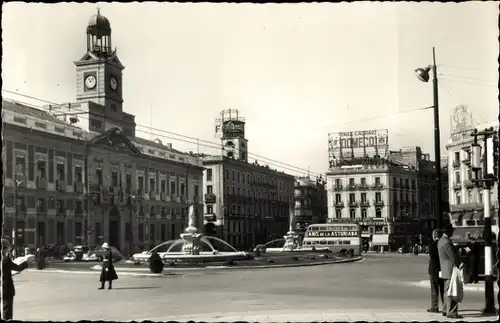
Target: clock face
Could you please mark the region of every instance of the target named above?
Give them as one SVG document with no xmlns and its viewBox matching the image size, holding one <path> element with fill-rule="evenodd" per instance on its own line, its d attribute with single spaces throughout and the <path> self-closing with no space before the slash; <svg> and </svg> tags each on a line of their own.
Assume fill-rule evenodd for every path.
<svg viewBox="0 0 500 323">
<path fill-rule="evenodd" d="M 110 86 L 112 90 L 116 90 L 118 87 L 118 82 L 116 78 L 112 77 L 110 79 Z"/>
<path fill-rule="evenodd" d="M 86 77 L 85 81 L 85 85 L 88 89 L 92 89 L 96 87 L 97 81 L 95 76 L 91 75 L 90 75 Z"/>
</svg>

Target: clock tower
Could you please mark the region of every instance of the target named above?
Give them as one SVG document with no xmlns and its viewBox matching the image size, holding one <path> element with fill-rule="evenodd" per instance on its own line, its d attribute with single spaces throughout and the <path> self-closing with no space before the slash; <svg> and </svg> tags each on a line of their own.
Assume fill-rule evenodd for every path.
<svg viewBox="0 0 500 323">
<path fill-rule="evenodd" d="M 101 132 L 114 126 L 119 127 L 125 133 L 130 136 L 135 136 L 135 125 L 134 116 L 123 112 L 123 99 L 122 76 L 124 67 L 118 58 L 116 49 L 112 50 L 111 33 L 111 28 L 109 20 L 98 12 L 90 18 L 86 31 L 87 37 L 87 51 L 80 60 L 74 62 L 76 66 L 77 90 L 76 98 L 79 103 L 84 104 L 88 104 L 89 116 L 89 130 L 94 131 Z"/>
</svg>

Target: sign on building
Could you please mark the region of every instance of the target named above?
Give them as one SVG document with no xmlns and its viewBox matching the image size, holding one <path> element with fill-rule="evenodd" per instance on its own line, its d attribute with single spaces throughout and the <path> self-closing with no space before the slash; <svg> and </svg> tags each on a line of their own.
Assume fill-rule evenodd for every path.
<svg viewBox="0 0 500 323">
<path fill-rule="evenodd" d="M 353 161 L 360 160 L 368 157 L 368 159 L 377 157 L 382 158 L 386 157 L 388 150 L 388 129 L 381 129 L 377 130 L 369 130 L 342 132 L 329 133 L 329 146 L 329 160 L 330 168 L 339 167 L 350 164 Z"/>
</svg>

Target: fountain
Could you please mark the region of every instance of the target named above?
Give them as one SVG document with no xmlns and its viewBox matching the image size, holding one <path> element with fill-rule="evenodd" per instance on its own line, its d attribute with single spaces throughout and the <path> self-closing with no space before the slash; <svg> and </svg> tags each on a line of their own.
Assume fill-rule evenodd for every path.
<svg viewBox="0 0 500 323">
<path fill-rule="evenodd" d="M 198 230 L 195 225 L 196 216 L 194 210 L 194 206 L 190 206 L 189 211 L 188 225 L 184 232 L 180 234 L 180 239 L 172 240 L 161 243 L 150 250 L 139 253 L 132 256 L 133 260 L 138 263 L 147 262 L 153 250 L 157 250 L 160 257 L 164 262 L 214 262 L 230 260 L 244 260 L 250 257 L 248 253 L 239 251 L 225 241 L 215 237 L 210 236 L 206 236 L 198 232 Z M 209 241 L 215 241 L 220 243 L 227 247 L 229 247 L 230 251 L 220 251 L 214 247 L 213 243 Z M 166 247 L 166 251 L 160 251 L 161 247 Z M 173 250 L 180 246 L 180 251 Z M 207 246 L 208 250 L 203 249 Z"/>
<path fill-rule="evenodd" d="M 306 247 L 302 247 L 299 242 L 299 235 L 293 229 L 295 221 L 294 220 L 294 208 L 291 208 L 289 218 L 289 229 L 287 233 L 283 237 L 283 239 L 276 239 L 269 242 L 263 245 L 262 251 L 270 253 L 291 252 L 311 252 L 313 248 Z M 267 245 L 280 240 L 284 240 L 284 245 L 280 248 L 266 248 Z M 320 248 L 325 250 L 329 248 Z M 299 201 L 295 204 L 300 203 Z"/>
</svg>

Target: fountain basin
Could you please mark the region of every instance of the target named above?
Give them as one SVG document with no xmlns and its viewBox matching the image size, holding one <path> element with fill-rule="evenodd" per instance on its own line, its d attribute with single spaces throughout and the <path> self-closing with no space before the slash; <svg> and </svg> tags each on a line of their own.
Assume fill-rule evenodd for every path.
<svg viewBox="0 0 500 323">
<path fill-rule="evenodd" d="M 250 254 L 243 252 L 220 252 L 215 254 L 212 252 L 201 252 L 196 255 L 186 254 L 182 252 L 159 252 L 158 254 L 164 263 L 175 262 L 187 262 L 191 263 L 200 262 L 218 262 L 228 260 L 247 260 L 251 258 Z M 134 254 L 133 257 L 134 262 L 139 263 L 147 263 L 151 255 L 149 252 L 145 251 L 145 252 Z"/>
<path fill-rule="evenodd" d="M 284 249 L 283 247 L 279 248 L 265 248 L 264 252 L 267 253 L 273 253 L 292 252 L 299 252 L 297 253 L 304 252 L 314 252 L 315 249 L 316 252 L 325 252 L 330 249 L 328 247 L 320 248 L 316 247 L 314 250 L 311 247 L 302 247 L 291 250 Z"/>
</svg>

